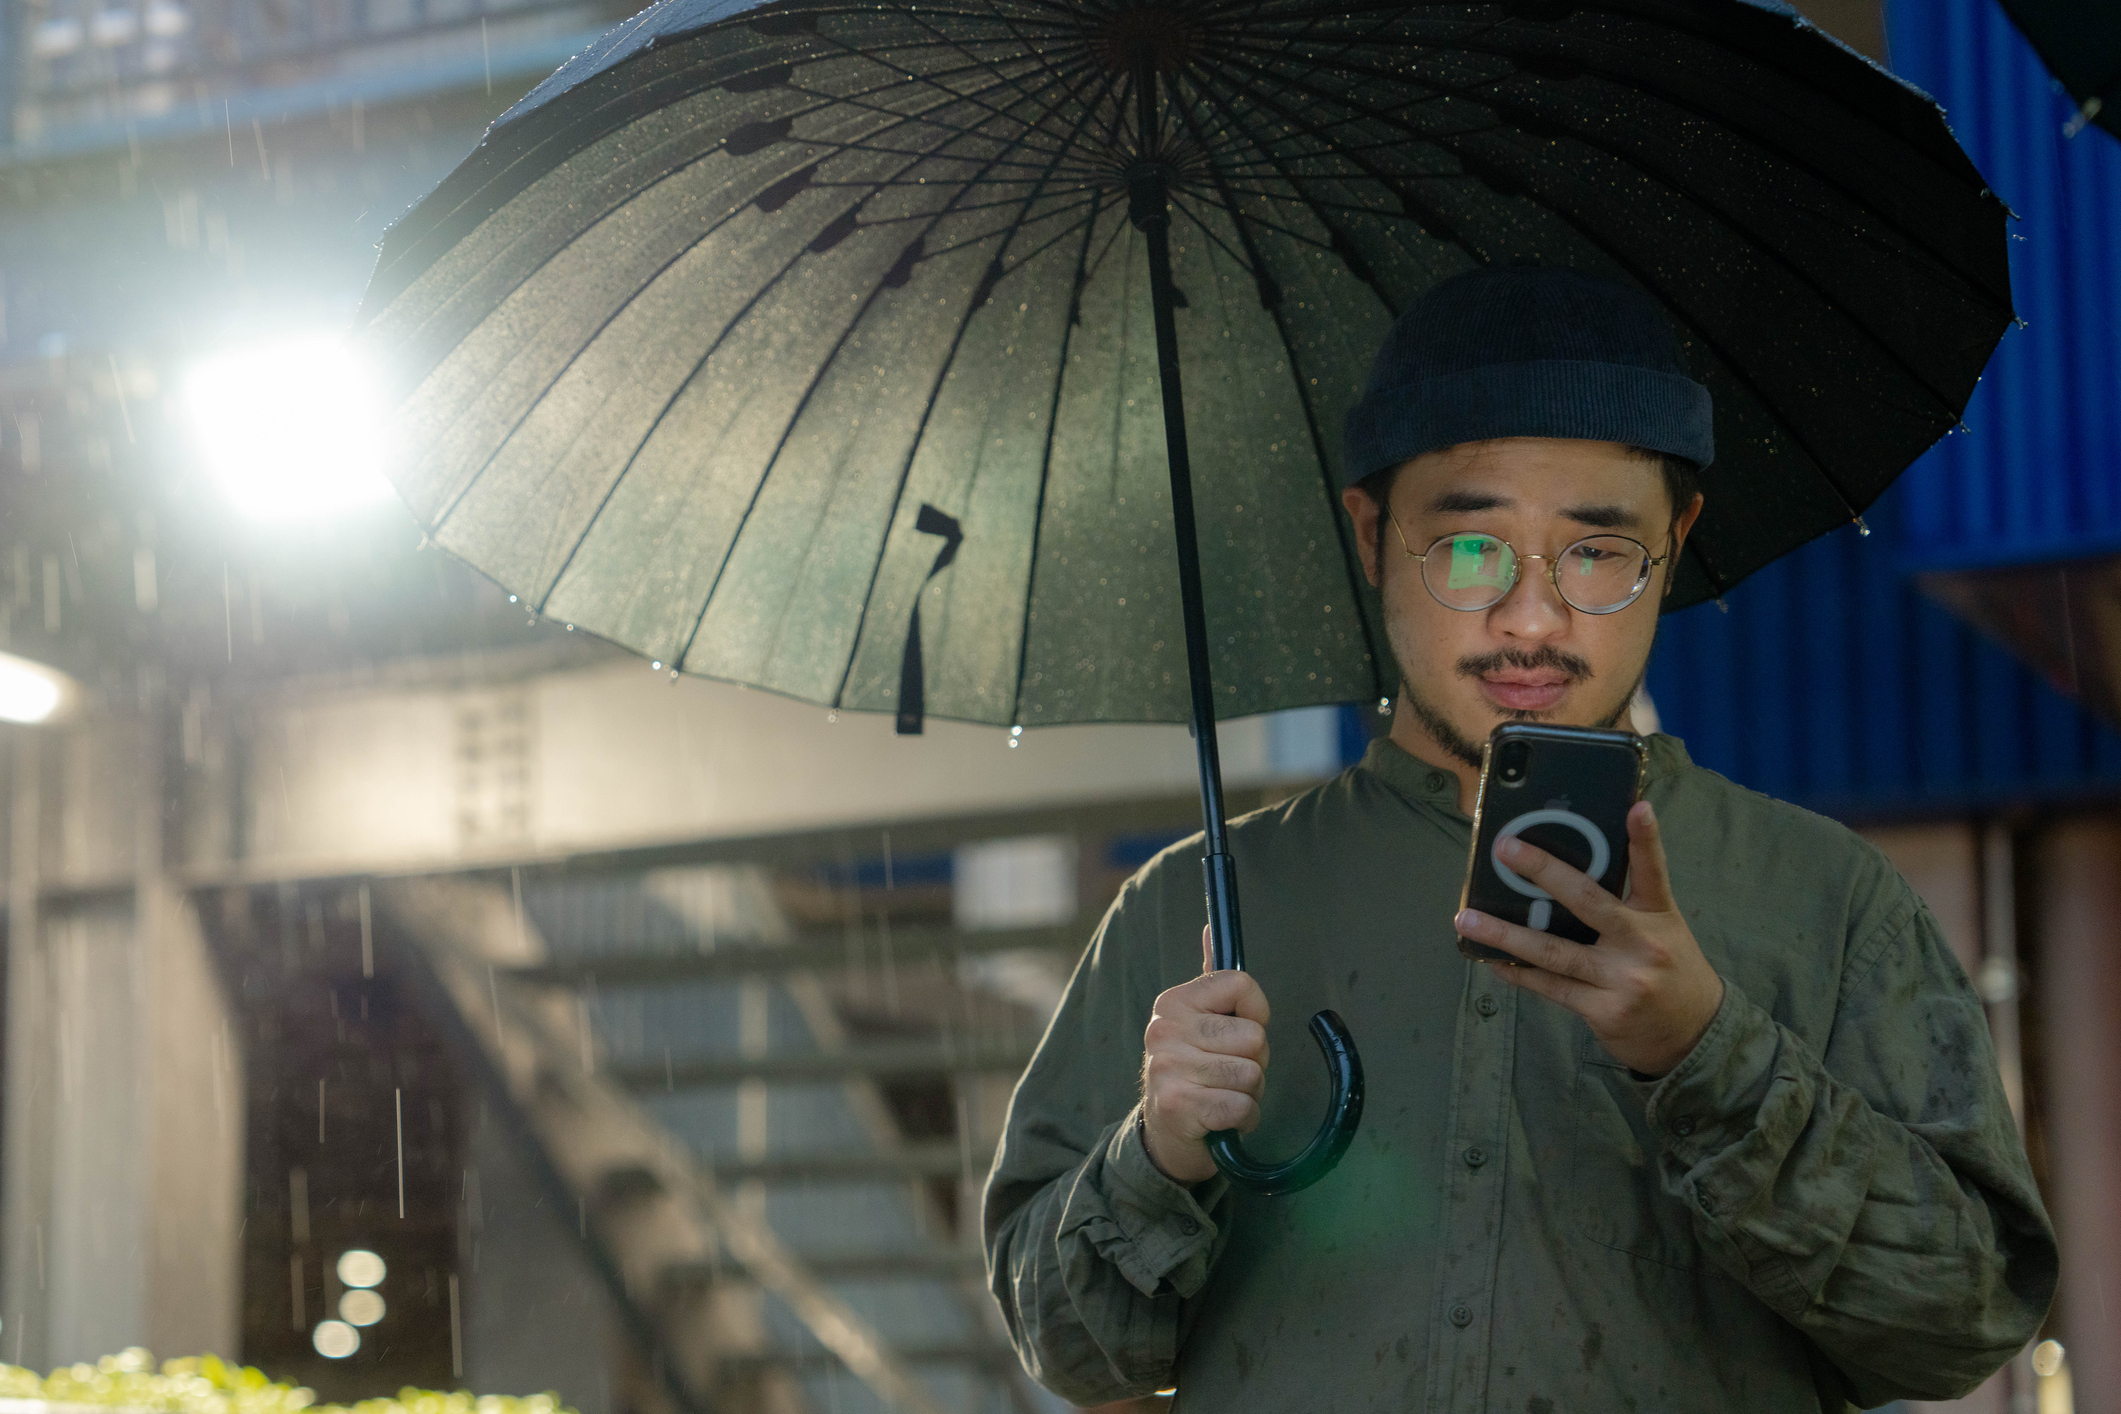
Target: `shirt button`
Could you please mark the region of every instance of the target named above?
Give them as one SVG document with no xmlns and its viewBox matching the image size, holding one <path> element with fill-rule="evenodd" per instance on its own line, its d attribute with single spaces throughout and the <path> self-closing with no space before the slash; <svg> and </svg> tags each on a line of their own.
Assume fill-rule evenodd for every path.
<svg viewBox="0 0 2121 1414">
<path fill-rule="evenodd" d="M 1492 995 L 1482 994 L 1475 1001 L 1475 1011 L 1484 1018 L 1494 1016 L 1500 1008 Z"/>
<path fill-rule="evenodd" d="M 1444 773 L 1433 770 L 1428 773 L 1425 782 L 1427 789 L 1433 792 L 1440 792 L 1447 786 L 1448 780 Z"/>
<path fill-rule="evenodd" d="M 1674 1121 L 1672 1125 L 1673 1132 L 1680 1137 L 1689 1137 L 1695 1130 L 1695 1120 L 1690 1116 L 1681 1116 Z"/>
<path fill-rule="evenodd" d="M 1449 1318 L 1454 1325 L 1462 1328 L 1469 1325 L 1473 1318 L 1472 1309 L 1466 1304 L 1460 1303 L 1453 1306 L 1449 1312 Z"/>
<path fill-rule="evenodd" d="M 1463 1154 L 1463 1158 L 1468 1167 L 1477 1168 L 1483 1165 L 1486 1161 L 1487 1156 L 1482 1148 L 1475 1146 L 1466 1148 Z"/>
<path fill-rule="evenodd" d="M 1178 1225 L 1180 1230 L 1186 1236 L 1196 1235 L 1200 1230 L 1200 1224 L 1195 1220 L 1189 1217 L 1182 1217 Z"/>
</svg>

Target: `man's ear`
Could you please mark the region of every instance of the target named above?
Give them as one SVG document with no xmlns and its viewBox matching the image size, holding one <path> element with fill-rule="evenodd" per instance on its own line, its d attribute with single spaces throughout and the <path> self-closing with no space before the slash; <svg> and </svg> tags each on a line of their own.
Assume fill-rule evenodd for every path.
<svg viewBox="0 0 2121 1414">
<path fill-rule="evenodd" d="M 1704 504 L 1704 495 L 1697 491 L 1688 506 L 1676 515 L 1672 524 L 1671 545 L 1665 569 L 1666 582 L 1665 595 L 1669 596 L 1675 583 L 1680 554 L 1685 541 L 1701 514 Z"/>
<path fill-rule="evenodd" d="M 1354 485 L 1343 490 L 1341 498 L 1354 523 L 1355 541 L 1368 582 L 1375 588 L 1381 584 L 1377 554 L 1377 538 L 1382 508 L 1367 492 Z"/>
</svg>

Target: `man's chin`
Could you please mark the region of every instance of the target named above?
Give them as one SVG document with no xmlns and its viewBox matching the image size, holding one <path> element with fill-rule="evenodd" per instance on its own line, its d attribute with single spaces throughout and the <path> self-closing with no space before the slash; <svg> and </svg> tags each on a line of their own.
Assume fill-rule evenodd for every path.
<svg viewBox="0 0 2121 1414">
<path fill-rule="evenodd" d="M 1608 728 L 1624 725 L 1630 699 L 1623 699 L 1617 708 L 1587 704 L 1580 693 L 1571 689 L 1546 710 L 1512 708 L 1492 700 L 1484 691 L 1476 700 L 1446 714 L 1410 693 L 1403 693 L 1402 702 L 1432 741 L 1455 757 L 1475 767 L 1482 765 L 1484 744 L 1496 726 L 1513 722 Z"/>
</svg>

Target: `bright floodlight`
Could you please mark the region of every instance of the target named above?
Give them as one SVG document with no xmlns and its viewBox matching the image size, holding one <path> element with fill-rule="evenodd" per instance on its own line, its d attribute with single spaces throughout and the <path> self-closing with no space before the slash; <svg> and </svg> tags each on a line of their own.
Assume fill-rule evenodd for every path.
<svg viewBox="0 0 2121 1414">
<path fill-rule="evenodd" d="M 28 724 L 44 723 L 57 717 L 75 696 L 71 679 L 51 668 L 10 654 L 0 653 L 0 721 Z"/>
<path fill-rule="evenodd" d="M 341 1254 L 336 1265 L 336 1272 L 341 1282 L 348 1287 L 365 1288 L 379 1285 L 387 1274 L 386 1263 L 377 1253 L 364 1249 L 351 1249 Z"/>
<path fill-rule="evenodd" d="M 330 1359 L 344 1359 L 358 1351 L 361 1342 L 359 1332 L 352 1326 L 341 1320 L 326 1320 L 318 1324 L 313 1331 L 313 1344 L 318 1353 Z"/>
<path fill-rule="evenodd" d="M 207 470 L 234 506 L 262 522 L 315 519 L 389 498 L 393 491 L 381 471 L 382 399 L 373 373 L 339 336 L 316 333 L 222 354 L 196 366 L 185 384 L 186 400 Z"/>
<path fill-rule="evenodd" d="M 373 1326 L 386 1314 L 387 1307 L 384 1298 L 377 1291 L 367 1288 L 354 1288 L 343 1293 L 339 1302 L 339 1316 L 346 1322 L 357 1327 Z"/>
</svg>

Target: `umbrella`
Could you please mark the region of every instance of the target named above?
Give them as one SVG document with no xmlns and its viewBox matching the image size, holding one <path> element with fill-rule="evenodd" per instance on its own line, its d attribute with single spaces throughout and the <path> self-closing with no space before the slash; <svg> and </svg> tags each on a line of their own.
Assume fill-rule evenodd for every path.
<svg viewBox="0 0 2121 1414">
<path fill-rule="evenodd" d="M 631 646 L 661 668 L 742 682 L 831 706 L 1021 726 L 1080 721 L 1190 721 L 1199 756 L 1215 964 L 1243 965 L 1216 750 L 1217 717 L 1389 695 L 1389 650 L 1337 503 L 1338 429 L 1390 319 L 1436 280 L 1479 264 L 1564 264 L 1639 283 L 1662 300 L 1717 404 L 1719 460 L 1671 602 L 1695 603 L 1860 511 L 1958 416 L 2010 312 L 2000 206 L 1927 99 L 1767 0 L 1499 0 L 1495 3 L 1268 0 L 937 0 L 923 4 L 661 0 L 564 66 L 496 122 L 476 152 L 388 233 L 359 321 L 401 399 L 395 481 L 432 536 L 542 612 Z M 1332 1167 L 1360 1116 L 1360 1065 L 1343 1026 L 1326 1012 L 1312 1026 L 1335 1082 L 1327 1120 L 1296 1160 L 1262 1166 L 1224 1134 L 1210 1146 L 1232 1179 L 1268 1192 L 1302 1187 Z"/>
<path fill-rule="evenodd" d="M 2002 6 L 2057 79 L 2080 107 L 2065 130 L 2072 137 L 2092 122 L 2121 137 L 2121 8 L 2102 0 L 2001 0 Z"/>
</svg>

